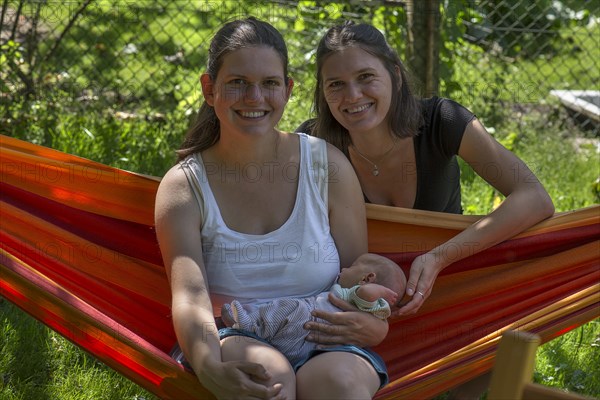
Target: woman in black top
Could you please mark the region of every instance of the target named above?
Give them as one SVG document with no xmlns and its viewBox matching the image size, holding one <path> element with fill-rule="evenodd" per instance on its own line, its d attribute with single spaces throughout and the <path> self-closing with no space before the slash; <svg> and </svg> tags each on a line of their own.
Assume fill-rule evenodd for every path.
<svg viewBox="0 0 600 400">
<path fill-rule="evenodd" d="M 547 192 L 525 163 L 495 140 L 472 113 L 456 102 L 444 98 L 418 99 L 411 94 L 404 65 L 379 31 L 371 25 L 348 23 L 330 28 L 320 41 L 317 51 L 317 85 L 314 95 L 316 118 L 305 122 L 296 130 L 307 132 L 325 139 L 343 151 L 350 160 L 359 178 L 366 201 L 377 204 L 461 214 L 460 173 L 456 156 L 461 157 L 479 175 L 506 197 L 499 207 L 445 243 L 416 258 L 411 266 L 406 294 L 413 298 L 396 313 L 401 316 L 416 313 L 429 295 L 439 272 L 452 263 L 510 238 L 553 214 L 554 206 Z"/>
<path fill-rule="evenodd" d="M 479 175 L 505 196 L 505 200 L 492 212 L 446 242 L 415 258 L 411 266 L 405 293 L 412 298 L 394 314 L 401 316 L 416 313 L 430 294 L 438 274 L 450 264 L 510 238 L 553 214 L 554 206 L 547 192 L 525 163 L 496 141 L 472 113 L 458 103 L 442 98 L 418 99 L 411 94 L 404 65 L 379 31 L 371 25 L 348 23 L 330 28 L 321 40 L 317 50 L 317 83 L 314 96 L 316 118 L 305 122 L 297 130 L 321 137 L 338 147 L 350 160 L 358 176 L 366 201 L 377 204 L 452 213 L 462 213 L 460 190 L 460 171 L 456 156 L 461 157 Z M 332 325 L 309 322 L 306 327 L 318 332 L 319 342 L 352 340 L 350 327 L 353 321 L 345 319 L 343 313 L 334 316 L 320 311 L 316 316 L 327 320 Z M 455 399 L 478 398 L 487 385 L 488 376 L 484 375 L 455 389 L 449 397 Z"/>
</svg>

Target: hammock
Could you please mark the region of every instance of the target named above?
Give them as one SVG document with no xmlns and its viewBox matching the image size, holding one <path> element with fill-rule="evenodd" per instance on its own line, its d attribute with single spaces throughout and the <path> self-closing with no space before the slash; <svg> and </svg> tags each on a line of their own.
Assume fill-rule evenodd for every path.
<svg viewBox="0 0 600 400">
<path fill-rule="evenodd" d="M 175 341 L 170 312 L 170 292 L 153 228 L 153 208 L 158 179 L 128 172 L 1 135 L 0 294 L 112 368 L 163 399 L 204 399 L 210 396 L 192 373 L 173 361 L 168 354 Z M 375 348 L 384 358 L 389 369 L 391 383 L 378 393 L 377 398 L 429 398 L 491 369 L 496 348 L 502 332 L 508 329 L 529 331 L 537 334 L 546 342 L 600 315 L 600 205 L 558 214 L 512 239 L 447 267 L 438 278 L 433 292 L 418 314 L 391 321 L 390 333 L 384 342 Z M 407 272 L 413 258 L 451 237 L 475 221 L 478 217 L 409 210 L 368 204 L 369 250 L 397 261 Z"/>
</svg>

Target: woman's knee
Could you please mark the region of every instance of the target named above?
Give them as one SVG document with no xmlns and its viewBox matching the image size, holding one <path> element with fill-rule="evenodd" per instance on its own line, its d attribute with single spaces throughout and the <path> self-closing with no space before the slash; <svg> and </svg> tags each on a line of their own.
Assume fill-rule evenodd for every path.
<svg viewBox="0 0 600 400">
<path fill-rule="evenodd" d="M 296 387 L 296 379 L 294 371 L 287 359 L 283 354 L 274 348 L 266 344 L 249 337 L 239 336 L 231 336 L 221 340 L 221 355 L 223 361 L 246 361 L 260 364 L 268 371 L 272 378 L 267 384 L 272 385 L 278 383 L 283 384 L 284 391 L 289 395 L 285 397 L 291 399 L 295 397 Z"/>
<path fill-rule="evenodd" d="M 354 354 L 341 352 L 324 353 L 309 360 L 296 374 L 297 398 L 303 399 L 371 399 L 379 387 L 380 381 L 379 377 L 372 365 L 363 358 Z"/>
</svg>

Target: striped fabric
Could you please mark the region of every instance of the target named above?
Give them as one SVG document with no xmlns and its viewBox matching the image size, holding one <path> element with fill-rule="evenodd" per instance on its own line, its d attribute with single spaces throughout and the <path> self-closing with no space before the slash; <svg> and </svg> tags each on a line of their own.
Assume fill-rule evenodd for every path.
<svg viewBox="0 0 600 400">
<path fill-rule="evenodd" d="M 316 347 L 316 343 L 305 341 L 308 331 L 302 328 L 305 322 L 312 319 L 311 314 L 316 308 L 323 309 L 317 305 L 330 305 L 324 310 L 331 311 L 338 311 L 335 307 L 328 302 L 326 292 L 315 296 L 300 298 L 277 298 L 270 302 L 252 306 L 246 310 L 241 303 L 235 300 L 230 305 L 226 304 L 223 306 L 222 313 L 229 313 L 234 323 L 231 327 L 252 333 L 263 339 L 283 353 L 292 366 L 305 359 Z"/>
<path fill-rule="evenodd" d="M 205 399 L 211 397 L 194 376 L 167 355 L 175 341 L 170 315 L 170 292 L 153 227 L 153 208 L 158 179 L 134 174 L 1 135 L 0 140 L 1 205 L 0 213 L 0 294 L 127 377 L 164 399 Z M 432 294 L 418 314 L 393 320 L 387 339 L 373 350 L 384 356 L 392 382 L 378 393 L 377 398 L 429 398 L 489 370 L 501 333 L 508 329 L 525 330 L 539 334 L 543 341 L 548 341 L 600 315 L 600 205 L 560 214 L 499 245 L 449 266 L 439 276 Z M 407 272 L 413 258 L 451 237 L 474 221 L 477 217 L 436 213 L 368 205 L 369 251 L 390 257 Z"/>
</svg>

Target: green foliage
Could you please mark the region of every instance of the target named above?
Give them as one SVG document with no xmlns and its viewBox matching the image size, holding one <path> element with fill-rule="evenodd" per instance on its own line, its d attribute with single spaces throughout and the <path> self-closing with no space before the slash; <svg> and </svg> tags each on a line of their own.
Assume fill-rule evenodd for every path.
<svg viewBox="0 0 600 400">
<path fill-rule="evenodd" d="M 498 45 L 505 56 L 514 57 L 518 55 L 527 58 L 536 56 L 542 53 L 552 52 L 554 43 L 558 38 L 557 32 L 564 22 L 568 21 L 568 17 L 553 7 L 554 0 L 538 0 L 534 2 L 482 2 L 473 10 L 472 21 L 477 23 L 472 25 L 469 31 L 470 35 L 476 38 L 478 42 L 483 42 L 490 46 L 494 44 Z"/>
<path fill-rule="evenodd" d="M 18 75 L 17 71 L 18 65 L 24 63 L 22 49 L 19 44 L 12 40 L 8 40 L 7 42 L 0 45 L 0 66 L 2 66 L 2 72 L 0 72 L 0 88 L 2 93 L 8 93 L 15 90 L 15 83 L 18 82 Z"/>
<path fill-rule="evenodd" d="M 440 53 L 440 93 L 465 105 L 475 112 L 487 127 L 503 130 L 505 121 L 510 121 L 513 104 L 551 103 L 558 106 L 558 99 L 548 99 L 551 89 L 598 89 L 599 79 L 597 61 L 600 57 L 600 47 L 597 39 L 600 35 L 600 25 L 592 18 L 598 18 L 600 7 L 598 2 L 581 0 L 566 1 L 502 2 L 485 1 L 474 3 L 461 1 L 444 3 L 446 17 L 443 22 L 442 35 L 443 43 Z M 518 29 L 511 31 L 510 26 L 520 27 L 530 33 L 524 34 Z M 538 12 L 531 14 L 518 13 L 525 9 Z"/>
<path fill-rule="evenodd" d="M 163 116 L 152 114 L 124 114 L 93 106 L 88 106 L 73 102 L 56 91 L 44 101 L 35 100 L 13 104 L 8 110 L 6 118 L 5 134 L 68 153 L 91 159 L 98 162 L 123 169 L 161 177 L 175 161 L 174 149 L 178 148 L 188 124 L 188 120 L 168 119 Z"/>
<path fill-rule="evenodd" d="M 455 53 L 457 43 L 463 43 L 463 38 L 466 28 L 464 21 L 469 19 L 470 7 L 469 0 L 447 0 L 442 3 L 442 26 L 440 30 L 440 39 L 439 70 L 441 93 L 450 93 L 461 84 L 453 76 L 460 76 L 454 74 L 455 59 L 460 59 L 461 55 Z"/>
<path fill-rule="evenodd" d="M 454 54 L 455 60 L 461 60 L 461 62 L 454 62 L 453 73 L 454 78 L 441 83 L 440 90 L 444 95 L 464 105 L 474 111 L 487 127 L 495 127 L 501 122 L 508 119 L 511 110 L 505 105 L 514 100 L 520 89 L 520 82 L 509 82 L 508 76 L 513 72 L 513 65 L 506 63 L 501 63 L 489 53 L 484 51 L 481 47 L 469 43 L 460 38 L 456 42 L 446 43 L 446 47 Z"/>
</svg>

